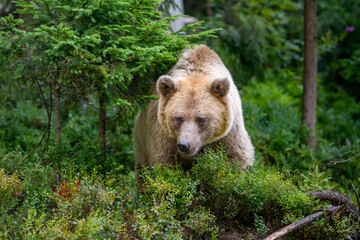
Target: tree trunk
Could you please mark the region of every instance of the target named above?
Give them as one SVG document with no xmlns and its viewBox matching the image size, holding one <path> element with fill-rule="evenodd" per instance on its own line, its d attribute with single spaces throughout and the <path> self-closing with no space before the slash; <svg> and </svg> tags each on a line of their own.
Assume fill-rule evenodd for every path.
<svg viewBox="0 0 360 240">
<path fill-rule="evenodd" d="M 212 19 L 213 17 L 213 13 L 211 5 L 211 0 L 207 0 L 206 5 L 206 12 L 208 19 Z"/>
<path fill-rule="evenodd" d="M 316 116 L 317 94 L 317 17 L 316 13 L 317 5 L 317 0 L 305 0 L 304 15 L 304 36 L 305 40 L 304 55 L 304 74 L 303 85 L 302 108 L 302 123 L 308 126 L 311 130 L 310 135 L 308 139 L 308 143 L 310 147 L 314 150 L 316 149 Z"/>
<path fill-rule="evenodd" d="M 58 84 L 57 80 L 55 83 L 54 94 L 55 99 L 54 100 L 55 119 L 55 139 L 56 143 L 60 143 L 61 141 L 61 118 L 60 99 L 60 91 L 61 87 L 59 82 Z"/>
<path fill-rule="evenodd" d="M 183 0 L 174 0 L 174 4 L 175 3 L 177 7 L 170 6 L 169 12 L 171 16 L 182 15 L 184 15 L 184 7 Z M 181 29 L 184 25 L 184 20 L 183 22 L 184 17 L 179 17 L 179 18 L 175 20 L 170 22 L 170 23 L 172 27 L 172 32 L 175 32 Z"/>
<path fill-rule="evenodd" d="M 103 159 L 107 158 L 106 157 L 106 114 L 105 103 L 104 101 L 105 95 L 100 87 L 99 94 L 99 136 L 100 148 Z"/>
</svg>

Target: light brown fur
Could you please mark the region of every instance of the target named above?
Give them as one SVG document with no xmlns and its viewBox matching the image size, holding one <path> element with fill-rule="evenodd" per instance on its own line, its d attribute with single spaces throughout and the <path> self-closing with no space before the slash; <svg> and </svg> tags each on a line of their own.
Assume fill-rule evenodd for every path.
<svg viewBox="0 0 360 240">
<path fill-rule="evenodd" d="M 137 116 L 135 124 L 135 157 L 137 165 L 151 166 L 158 162 L 171 165 L 179 163 L 186 167 L 191 167 L 194 155 L 205 146 L 215 147 L 222 143 L 229 152 L 230 158 L 243 162 L 243 169 L 252 165 L 254 160 L 254 149 L 244 125 L 240 96 L 229 72 L 215 52 L 203 44 L 192 49 L 187 50 L 168 74 L 160 77 L 157 83 L 157 89 L 153 89 L 153 94 L 159 95 L 159 100 L 155 100 L 150 103 L 147 110 L 143 111 Z M 179 141 L 190 143 L 189 154 L 179 153 L 178 147 Z"/>
</svg>

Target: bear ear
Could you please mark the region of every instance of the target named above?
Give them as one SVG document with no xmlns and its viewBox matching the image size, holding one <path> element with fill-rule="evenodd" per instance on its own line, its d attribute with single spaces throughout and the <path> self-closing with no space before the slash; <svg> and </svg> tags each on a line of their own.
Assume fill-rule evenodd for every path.
<svg viewBox="0 0 360 240">
<path fill-rule="evenodd" d="M 171 77 L 167 75 L 162 75 L 164 76 L 160 76 L 160 77 L 157 81 L 157 89 L 163 96 L 168 97 L 175 93 L 177 89 L 177 87 L 174 79 Z"/>
<path fill-rule="evenodd" d="M 212 94 L 217 97 L 223 97 L 227 95 L 229 91 L 230 87 L 230 81 L 226 78 L 219 78 L 212 81 L 210 89 Z"/>
</svg>

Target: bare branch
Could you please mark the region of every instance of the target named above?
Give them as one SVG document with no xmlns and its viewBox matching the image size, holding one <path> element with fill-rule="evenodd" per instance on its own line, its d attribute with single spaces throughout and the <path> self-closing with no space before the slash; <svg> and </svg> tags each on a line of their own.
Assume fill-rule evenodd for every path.
<svg viewBox="0 0 360 240">
<path fill-rule="evenodd" d="M 355 193 L 357 200 L 359 210 L 360 208 L 360 201 L 359 194 L 352 182 L 353 181 L 349 181 Z"/>
<path fill-rule="evenodd" d="M 310 195 L 320 200 L 326 200 L 330 201 L 335 204 L 339 205 L 340 204 L 346 204 L 348 212 L 353 214 L 357 217 L 356 218 L 360 220 L 360 215 L 359 211 L 356 207 L 355 204 L 350 201 L 347 197 L 340 193 L 336 191 L 328 190 L 317 190 L 319 191 L 314 191 L 309 193 Z"/>
<path fill-rule="evenodd" d="M 19 163 L 23 162 L 32 155 L 33 152 L 39 147 L 46 135 L 49 130 L 50 130 L 51 118 L 47 102 L 45 98 L 41 87 L 37 79 L 35 79 L 38 87 L 40 91 L 41 95 L 45 105 L 48 117 L 48 122 L 47 127 L 42 136 L 42 137 L 38 143 L 30 152 L 26 157 L 19 162 Z"/>
<path fill-rule="evenodd" d="M 339 164 L 337 163 L 342 163 L 350 161 L 358 157 L 360 157 L 360 153 L 359 153 L 357 154 L 356 154 L 353 156 L 344 160 L 336 161 L 336 158 L 334 161 L 334 165 Z M 342 155 L 344 155 L 348 153 L 350 152 L 348 152 L 344 154 Z"/>
<path fill-rule="evenodd" d="M 355 211 L 357 216 L 360 217 L 358 211 L 356 207 L 347 197 L 340 193 L 336 191 L 330 190 L 316 190 L 318 191 L 309 192 L 310 196 L 317 198 L 315 199 L 323 200 L 327 200 L 332 202 L 338 205 L 341 204 L 346 204 L 350 210 Z"/>
<path fill-rule="evenodd" d="M 315 220 L 319 218 L 324 216 L 324 211 L 322 211 L 310 215 L 306 217 L 279 230 L 265 238 L 264 240 L 272 240 L 277 239 L 286 235 L 295 230 L 303 227 L 309 224 Z M 333 214 L 337 212 L 342 209 L 345 205 L 341 205 L 341 206 L 332 207 L 325 209 L 327 213 Z"/>
<path fill-rule="evenodd" d="M 50 111 L 48 111 L 48 121 L 51 121 L 52 111 L 52 86 L 51 81 L 49 81 L 49 85 L 50 97 Z M 50 127 L 47 135 L 47 139 L 45 140 L 44 147 L 42 151 L 42 153 L 43 155 L 46 149 L 47 143 L 49 142 L 50 134 Z"/>
<path fill-rule="evenodd" d="M 340 193 L 336 191 L 330 190 L 319 190 L 310 192 L 309 193 L 311 197 L 315 197 L 317 199 L 323 200 L 327 200 L 332 202 L 336 204 L 347 204 L 351 203 L 352 204 L 350 200 L 347 197 Z"/>
<path fill-rule="evenodd" d="M 325 200 L 330 201 L 338 206 L 333 207 L 329 207 L 325 209 L 326 213 L 334 214 L 338 212 L 343 209 L 346 209 L 350 213 L 355 214 L 359 220 L 360 218 L 359 210 L 356 207 L 347 197 L 340 193 L 335 191 L 329 190 L 319 190 L 308 193 L 313 197 L 320 200 Z M 309 224 L 315 220 L 325 215 L 324 211 L 322 211 L 310 215 L 277 231 L 263 240 L 271 240 L 280 238 L 295 230 L 303 227 Z M 357 191 L 356 193 L 358 198 Z"/>
</svg>

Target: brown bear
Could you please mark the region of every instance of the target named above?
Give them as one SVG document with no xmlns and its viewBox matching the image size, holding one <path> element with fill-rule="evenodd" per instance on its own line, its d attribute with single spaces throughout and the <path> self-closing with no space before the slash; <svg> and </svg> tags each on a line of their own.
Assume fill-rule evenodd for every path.
<svg viewBox="0 0 360 240">
<path fill-rule="evenodd" d="M 229 72 L 216 53 L 203 44 L 190 49 L 186 50 L 176 64 L 167 75 L 163 75 L 157 80 L 156 87 L 152 90 L 152 94 L 158 95 L 159 99 L 151 102 L 146 110 L 142 111 L 135 120 L 135 156 L 136 166 L 151 166 L 156 163 L 173 164 L 182 164 L 185 169 L 190 168 L 194 160 L 194 155 L 206 146 L 216 147 L 221 143 L 229 153 L 229 159 L 243 162 L 242 169 L 252 165 L 254 160 L 254 149 L 244 125 L 240 96 Z"/>
</svg>

